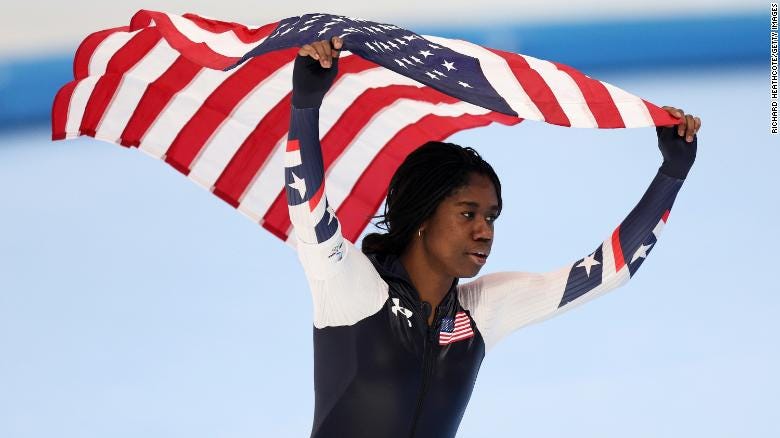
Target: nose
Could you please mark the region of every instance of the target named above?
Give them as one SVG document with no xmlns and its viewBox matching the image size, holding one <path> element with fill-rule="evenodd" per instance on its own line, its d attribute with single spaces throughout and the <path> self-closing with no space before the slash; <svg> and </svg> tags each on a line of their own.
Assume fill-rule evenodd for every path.
<svg viewBox="0 0 780 438">
<path fill-rule="evenodd" d="M 493 239 L 493 228 L 486 218 L 482 218 L 482 220 L 475 221 L 475 227 L 473 231 L 473 238 L 476 240 L 485 240 L 489 241 Z"/>
</svg>

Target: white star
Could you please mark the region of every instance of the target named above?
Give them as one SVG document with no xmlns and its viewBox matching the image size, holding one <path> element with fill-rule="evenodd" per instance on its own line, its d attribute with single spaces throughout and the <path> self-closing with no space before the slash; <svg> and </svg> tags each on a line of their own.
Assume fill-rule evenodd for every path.
<svg viewBox="0 0 780 438">
<path fill-rule="evenodd" d="M 433 55 L 430 51 L 426 50 L 422 50 L 422 51 L 418 52 L 425 57 L 423 58 L 427 58 L 429 56 L 433 56 Z"/>
<path fill-rule="evenodd" d="M 465 82 L 459 81 L 457 82 L 462 86 L 466 88 L 473 88 L 472 86 Z"/>
<path fill-rule="evenodd" d="M 446 77 L 447 75 L 437 70 L 433 70 L 433 74 L 434 73 L 438 75 Z"/>
<path fill-rule="evenodd" d="M 389 46 L 383 42 L 378 43 L 381 44 L 382 47 L 387 50 L 391 50 L 390 46 Z"/>
<path fill-rule="evenodd" d="M 305 26 L 299 29 L 298 32 L 302 32 L 309 29 L 310 27 L 311 29 L 311 25 L 306 25 L 308 26 Z"/>
<path fill-rule="evenodd" d="M 318 35 L 321 35 L 329 31 L 331 29 L 327 27 L 323 28 L 320 32 L 319 30 Z"/>
<path fill-rule="evenodd" d="M 365 46 L 366 45 L 372 50 L 375 52 L 377 52 L 377 50 L 372 46 L 370 42 L 365 42 Z"/>
<path fill-rule="evenodd" d="M 397 43 L 396 45 L 392 40 L 388 40 L 388 44 L 395 48 L 396 49 L 400 48 L 399 47 Z"/>
<path fill-rule="evenodd" d="M 595 252 L 590 255 L 585 257 L 581 263 L 576 266 L 579 267 L 584 267 L 586 270 L 586 275 L 589 277 L 590 270 L 593 265 L 597 265 L 601 263 L 594 259 L 594 256 Z"/>
<path fill-rule="evenodd" d="M 408 69 L 408 67 L 401 61 L 397 59 L 394 59 L 394 61 L 400 65 L 400 66 Z"/>
<path fill-rule="evenodd" d="M 650 245 L 646 245 L 642 244 L 637 250 L 632 257 L 630 263 L 632 263 L 639 258 L 646 258 L 647 256 L 647 250 L 651 249 L 652 244 Z"/>
<path fill-rule="evenodd" d="M 404 45 L 408 45 L 408 43 L 402 39 L 396 38 L 394 39 L 400 43 L 398 44 Z"/>
<path fill-rule="evenodd" d="M 306 191 L 306 187 L 305 180 L 301 178 L 298 177 L 295 173 L 291 171 L 292 177 L 293 175 L 294 182 L 289 184 L 289 186 L 295 189 L 299 192 L 301 199 L 305 196 Z"/>
<path fill-rule="evenodd" d="M 280 35 L 284 35 L 294 29 L 291 27 L 287 29 L 280 33 Z"/>
<path fill-rule="evenodd" d="M 427 71 L 424 73 L 433 79 L 437 79 L 438 81 L 439 77 L 438 76 L 430 72 Z"/>
<path fill-rule="evenodd" d="M 413 65 L 413 63 L 407 59 L 406 58 L 402 58 L 402 62 L 403 61 L 410 65 Z"/>
<path fill-rule="evenodd" d="M 419 39 L 420 38 L 416 35 L 407 35 L 402 37 L 408 41 L 411 41 L 415 39 Z"/>
<path fill-rule="evenodd" d="M 458 69 L 454 67 L 454 62 L 450 62 L 445 60 L 445 62 L 441 65 L 447 68 L 447 71 L 453 70 L 457 70 Z"/>
<path fill-rule="evenodd" d="M 307 21 L 303 24 L 311 25 L 310 24 L 315 22 L 318 20 L 316 19 L 312 19 Z"/>
<path fill-rule="evenodd" d="M 434 49 L 441 49 L 441 47 L 433 44 L 428 44 L 428 46 Z"/>
<path fill-rule="evenodd" d="M 410 56 L 411 59 L 418 63 L 423 64 L 423 61 L 422 61 L 418 58 L 414 56 Z"/>
</svg>

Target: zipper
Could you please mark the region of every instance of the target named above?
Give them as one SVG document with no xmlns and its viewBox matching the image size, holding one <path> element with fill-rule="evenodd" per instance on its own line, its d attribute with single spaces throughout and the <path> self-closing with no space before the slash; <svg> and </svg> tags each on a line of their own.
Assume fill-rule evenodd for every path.
<svg viewBox="0 0 780 438">
<path fill-rule="evenodd" d="M 425 322 L 427 330 L 425 335 L 425 339 L 423 355 L 423 376 L 422 383 L 416 406 L 414 418 L 410 434 L 410 438 L 414 438 L 418 421 L 420 416 L 423 403 L 432 371 L 433 367 L 433 353 L 435 350 L 433 344 L 434 338 L 433 334 L 435 334 L 439 324 L 438 323 L 439 306 L 437 306 L 434 312 L 433 324 L 429 327 L 427 325 L 427 319 Z"/>
</svg>

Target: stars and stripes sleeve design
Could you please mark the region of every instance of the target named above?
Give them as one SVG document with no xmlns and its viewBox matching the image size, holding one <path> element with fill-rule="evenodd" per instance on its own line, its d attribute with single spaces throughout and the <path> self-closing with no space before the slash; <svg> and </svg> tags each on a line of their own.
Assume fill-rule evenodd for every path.
<svg viewBox="0 0 780 438">
<path fill-rule="evenodd" d="M 388 288 L 366 256 L 342 235 L 339 221 L 326 196 L 323 161 L 319 133 L 319 108 L 297 108 L 292 105 L 289 134 L 284 156 L 285 176 L 285 190 L 290 218 L 296 239 L 294 244 L 310 285 L 314 307 L 314 326 L 320 328 L 328 326 L 350 325 L 378 311 L 386 301 Z"/>
<path fill-rule="evenodd" d="M 683 180 L 669 176 L 659 171 L 636 206 L 608 237 L 591 252 L 563 268 L 547 273 L 506 272 L 487 274 L 459 287 L 459 297 L 464 308 L 469 310 L 489 349 L 508 334 L 524 326 L 546 319 L 584 303 L 624 284 L 634 275 L 656 245 L 661 232 L 669 217 L 670 211 Z"/>
<path fill-rule="evenodd" d="M 444 140 L 459 131 L 496 123 L 515 125 L 526 119 L 573 127 L 616 128 L 675 124 L 667 112 L 646 100 L 559 63 L 477 45 L 466 41 L 423 35 L 393 25 L 331 14 L 309 14 L 255 26 L 186 14 L 141 10 L 126 25 L 94 32 L 85 38 L 74 55 L 74 79 L 59 90 L 52 105 L 52 139 L 61 140 L 85 135 L 141 151 L 164 162 L 282 240 L 294 246 L 288 210 L 286 176 L 295 184 L 295 175 L 283 175 L 290 116 L 291 78 L 297 47 L 308 42 L 342 35 L 344 42 L 338 75 L 324 103 L 321 122 L 323 161 L 330 198 L 320 211 L 335 210 L 344 239 L 355 242 L 383 201 L 392 174 L 406 155 L 428 140 Z M 327 221 L 318 229 L 327 234 L 334 221 Z M 307 191 L 315 190 L 309 181 Z"/>
</svg>

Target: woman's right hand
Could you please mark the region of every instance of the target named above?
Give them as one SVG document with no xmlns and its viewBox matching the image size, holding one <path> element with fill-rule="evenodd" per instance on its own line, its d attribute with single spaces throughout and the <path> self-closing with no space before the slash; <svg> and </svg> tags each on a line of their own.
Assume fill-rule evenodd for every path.
<svg viewBox="0 0 780 438">
<path fill-rule="evenodd" d="M 325 94 L 332 84 L 337 73 L 340 50 L 343 45 L 343 39 L 334 36 L 330 41 L 326 40 L 317 41 L 303 46 L 299 49 L 294 65 L 293 78 L 292 105 L 298 108 L 304 108 L 319 107 Z"/>
<path fill-rule="evenodd" d="M 302 46 L 298 52 L 298 56 L 311 56 L 313 59 L 318 60 L 323 68 L 331 68 L 332 60 L 338 58 L 344 41 L 339 37 L 335 36 L 330 40 L 332 41 L 324 40 L 318 41 Z"/>
</svg>

